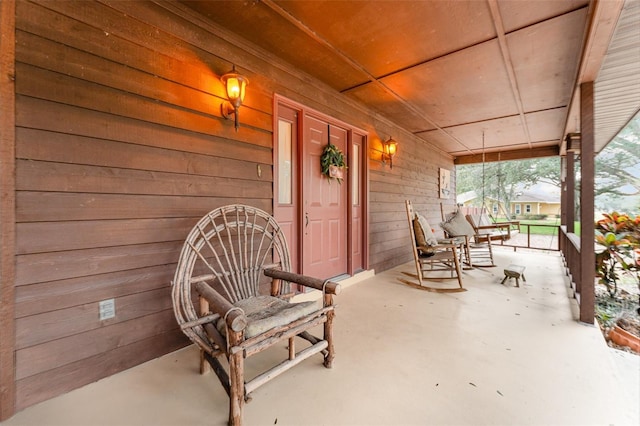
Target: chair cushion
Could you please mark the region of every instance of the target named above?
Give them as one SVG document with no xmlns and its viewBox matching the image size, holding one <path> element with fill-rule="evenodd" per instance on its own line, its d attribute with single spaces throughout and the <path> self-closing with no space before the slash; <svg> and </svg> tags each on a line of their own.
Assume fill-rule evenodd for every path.
<svg viewBox="0 0 640 426">
<path fill-rule="evenodd" d="M 460 236 L 474 236 L 475 232 L 474 229 L 461 212 L 462 211 L 458 210 L 448 219 L 444 222 L 440 223 L 440 226 L 446 231 L 448 235 L 453 237 Z"/>
<path fill-rule="evenodd" d="M 426 218 L 420 214 L 416 213 L 413 222 L 414 230 L 416 237 L 416 246 L 435 246 L 438 244 L 437 239 L 434 234 Z"/>
<path fill-rule="evenodd" d="M 476 226 L 482 226 L 493 225 L 493 223 L 486 214 L 470 214 L 472 215 L 468 215 L 472 223 Z"/>
<path fill-rule="evenodd" d="M 238 301 L 233 305 L 242 309 L 247 317 L 248 323 L 244 331 L 245 338 L 249 338 L 260 334 L 277 327 L 283 326 L 321 309 L 321 300 L 296 303 L 291 303 L 275 297 L 262 295 L 252 297 Z M 224 336 L 225 328 L 224 320 L 220 319 L 217 324 L 218 329 Z"/>
</svg>

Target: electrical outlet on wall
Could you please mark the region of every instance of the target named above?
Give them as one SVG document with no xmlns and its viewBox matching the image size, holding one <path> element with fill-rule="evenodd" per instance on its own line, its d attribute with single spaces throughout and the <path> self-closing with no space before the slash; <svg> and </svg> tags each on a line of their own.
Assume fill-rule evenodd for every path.
<svg viewBox="0 0 640 426">
<path fill-rule="evenodd" d="M 115 299 L 108 299 L 99 302 L 99 315 L 101 321 L 115 317 Z"/>
</svg>

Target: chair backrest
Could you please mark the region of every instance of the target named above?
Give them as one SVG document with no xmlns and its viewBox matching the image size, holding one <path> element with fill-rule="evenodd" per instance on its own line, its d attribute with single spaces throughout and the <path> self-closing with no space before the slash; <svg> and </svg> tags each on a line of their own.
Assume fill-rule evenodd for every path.
<svg viewBox="0 0 640 426">
<path fill-rule="evenodd" d="M 284 234 L 273 217 L 262 210 L 250 206 L 235 204 L 216 209 L 207 214 L 193 227 L 183 246 L 174 277 L 172 291 L 176 318 L 179 324 L 199 319 L 197 309 L 193 306 L 192 287 L 199 282 L 205 282 L 221 294 L 231 303 L 258 295 L 261 283 L 269 283 L 263 272 L 264 268 L 277 267 L 285 271 L 290 271 L 290 256 Z M 283 282 L 280 288 L 280 295 L 289 293 L 289 283 Z"/>
<path fill-rule="evenodd" d="M 493 225 L 494 223 L 486 213 L 481 213 L 479 214 L 471 214 L 467 215 L 467 218 L 475 228 L 479 227 L 480 226 L 484 226 Z"/>
<path fill-rule="evenodd" d="M 407 217 L 408 226 L 410 233 L 411 245 L 413 253 L 414 259 L 416 262 L 420 262 L 420 256 L 418 250 L 418 244 L 415 233 L 414 222 L 416 215 L 410 200 L 405 200 L 405 202 Z"/>
</svg>

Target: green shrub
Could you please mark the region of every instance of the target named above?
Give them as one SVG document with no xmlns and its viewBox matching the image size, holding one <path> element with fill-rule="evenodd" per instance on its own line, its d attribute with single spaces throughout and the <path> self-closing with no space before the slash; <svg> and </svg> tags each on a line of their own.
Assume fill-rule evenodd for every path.
<svg viewBox="0 0 640 426">
<path fill-rule="evenodd" d="M 635 217 L 614 212 L 610 214 L 604 214 L 602 219 L 596 222 L 595 227 L 596 253 L 596 274 L 599 278 L 599 282 L 605 285 L 609 294 L 612 298 L 616 297 L 618 290 L 618 283 L 623 275 L 633 277 L 640 288 L 640 215 Z"/>
<path fill-rule="evenodd" d="M 543 214 L 525 214 L 524 217 L 525 220 L 545 220 L 548 216 L 549 215 Z"/>
</svg>

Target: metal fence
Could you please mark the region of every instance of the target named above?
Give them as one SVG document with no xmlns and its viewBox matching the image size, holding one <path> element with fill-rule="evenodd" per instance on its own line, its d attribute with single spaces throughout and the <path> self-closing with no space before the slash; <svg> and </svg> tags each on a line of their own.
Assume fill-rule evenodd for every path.
<svg viewBox="0 0 640 426">
<path fill-rule="evenodd" d="M 508 247 L 512 247 L 515 251 L 519 248 L 556 251 L 560 251 L 560 241 L 559 237 L 560 231 L 560 225 L 537 224 L 533 225 L 527 224 L 520 224 L 520 231 L 507 240 L 493 243 L 496 245 Z M 546 231 L 542 234 L 536 233 L 542 229 Z"/>
</svg>

